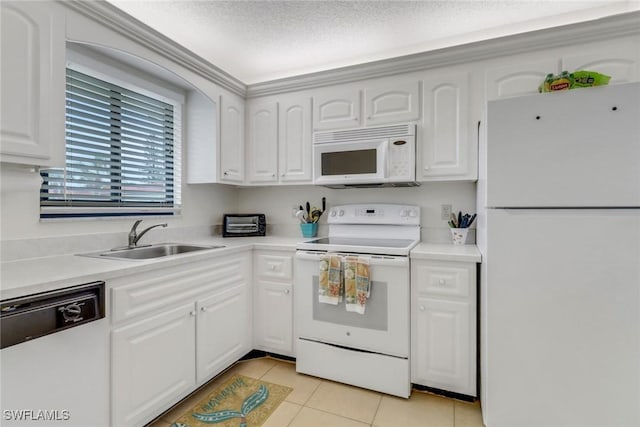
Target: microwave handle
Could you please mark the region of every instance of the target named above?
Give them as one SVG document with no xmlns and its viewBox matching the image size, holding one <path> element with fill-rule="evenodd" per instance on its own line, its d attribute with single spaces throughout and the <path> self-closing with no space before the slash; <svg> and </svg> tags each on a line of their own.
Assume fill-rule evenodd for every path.
<svg viewBox="0 0 640 427">
<path fill-rule="evenodd" d="M 382 144 L 380 149 L 382 153 L 381 154 L 383 159 L 385 160 L 382 166 L 383 168 L 382 173 L 383 171 L 383 177 L 384 179 L 388 178 L 389 174 L 388 174 L 390 158 L 389 160 L 389 152 L 390 154 L 389 146 L 392 142 L 391 140 L 387 140 L 386 143 Z"/>
</svg>

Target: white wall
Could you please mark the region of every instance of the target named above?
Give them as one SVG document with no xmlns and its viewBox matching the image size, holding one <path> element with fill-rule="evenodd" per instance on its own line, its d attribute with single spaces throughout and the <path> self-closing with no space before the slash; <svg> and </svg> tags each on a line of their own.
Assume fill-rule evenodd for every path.
<svg viewBox="0 0 640 427">
<path fill-rule="evenodd" d="M 300 235 L 297 219 L 291 216 L 292 208 L 309 202 L 317 207 L 321 207 L 321 199 L 324 195 L 327 200 L 327 207 L 346 203 L 375 202 L 415 204 L 421 207 L 422 237 L 423 241 L 438 242 L 450 242 L 447 222 L 440 219 L 440 204 L 452 204 L 454 211 L 475 212 L 475 198 L 476 184 L 471 182 L 438 182 L 434 183 L 423 183 L 421 187 L 403 188 L 350 189 L 329 189 L 324 187 L 308 186 L 266 187 L 239 188 L 238 208 L 239 212 L 266 213 L 268 230 L 275 234 L 290 236 Z M 326 215 L 320 219 L 320 235 L 326 228 Z M 469 243 L 474 238 L 472 234 Z"/>
<path fill-rule="evenodd" d="M 46 220 L 42 222 L 39 218 L 39 201 L 40 177 L 38 173 L 29 169 L 3 164 L 0 170 L 0 211 L 1 215 L 0 236 L 2 241 L 10 240 L 118 232 L 127 232 L 133 222 L 132 218 Z M 235 211 L 237 203 L 237 191 L 233 187 L 217 184 L 183 185 L 182 200 L 183 204 L 182 215 L 172 218 L 162 217 L 161 220 L 169 223 L 169 227 L 187 227 L 208 226 L 221 223 L 223 212 Z M 149 218 L 144 221 L 152 223 L 161 222 L 158 218 Z"/>
</svg>

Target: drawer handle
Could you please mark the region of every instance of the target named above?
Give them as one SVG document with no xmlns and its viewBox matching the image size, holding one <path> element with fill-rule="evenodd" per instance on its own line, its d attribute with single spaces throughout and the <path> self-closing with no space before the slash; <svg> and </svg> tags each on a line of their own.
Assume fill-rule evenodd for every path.
<svg viewBox="0 0 640 427">
<path fill-rule="evenodd" d="M 204 312 L 208 311 L 207 310 L 207 307 L 201 307 L 201 311 Z"/>
<path fill-rule="evenodd" d="M 191 317 L 195 317 L 196 316 L 196 312 L 194 311 L 190 311 L 190 313 L 189 313 Z"/>
<path fill-rule="evenodd" d="M 446 281 L 443 279 L 439 279 L 438 283 L 441 285 L 446 285 Z"/>
<path fill-rule="evenodd" d="M 269 269 L 273 271 L 276 270 L 276 265 L 274 264 L 270 264 L 269 267 Z"/>
<path fill-rule="evenodd" d="M 425 306 L 421 305 L 419 308 L 420 311 L 425 311 Z"/>
<path fill-rule="evenodd" d="M 284 294 L 287 295 L 290 293 L 290 290 L 286 289 L 285 291 L 284 289 Z"/>
</svg>

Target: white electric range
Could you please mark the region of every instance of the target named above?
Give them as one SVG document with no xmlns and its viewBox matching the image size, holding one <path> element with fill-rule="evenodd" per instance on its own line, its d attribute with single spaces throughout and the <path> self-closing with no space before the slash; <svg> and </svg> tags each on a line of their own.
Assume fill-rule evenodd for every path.
<svg viewBox="0 0 640 427">
<path fill-rule="evenodd" d="M 385 204 L 356 204 L 337 206 L 330 209 L 328 218 L 329 236 L 308 241 L 297 245 L 294 286 L 297 371 L 406 398 L 410 393 L 410 275 L 409 252 L 420 240 L 420 208 L 416 206 Z M 318 289 L 320 259 L 328 253 L 365 257 L 369 264 L 371 290 L 364 315 L 346 311 L 344 303 L 332 305 L 319 302 Z"/>
</svg>

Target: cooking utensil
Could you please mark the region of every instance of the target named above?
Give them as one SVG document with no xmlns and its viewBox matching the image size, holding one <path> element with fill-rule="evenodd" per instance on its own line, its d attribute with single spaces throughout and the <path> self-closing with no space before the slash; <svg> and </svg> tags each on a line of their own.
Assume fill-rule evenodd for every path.
<svg viewBox="0 0 640 427">
<path fill-rule="evenodd" d="M 308 218 L 306 215 L 305 211 L 301 209 L 302 210 L 297 211 L 295 215 L 301 223 L 306 223 L 308 222 Z"/>
<path fill-rule="evenodd" d="M 322 212 L 323 214 L 326 209 L 326 197 L 322 197 Z"/>
<path fill-rule="evenodd" d="M 310 203 L 307 200 L 306 205 L 307 218 L 309 218 L 310 217 L 311 211 Z"/>
<path fill-rule="evenodd" d="M 322 216 L 322 211 L 314 207 L 311 212 L 311 222 L 316 223 L 319 221 L 321 214 Z"/>
</svg>

